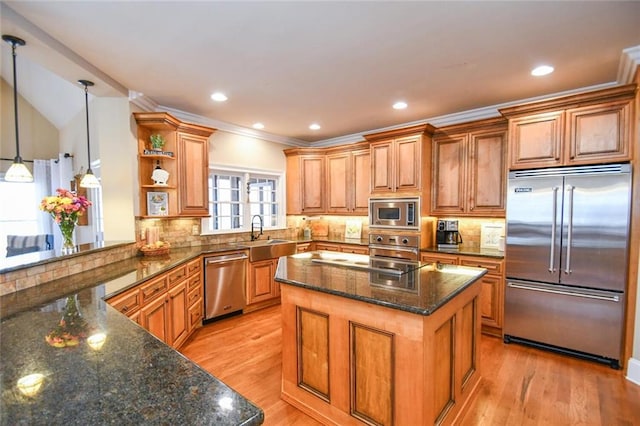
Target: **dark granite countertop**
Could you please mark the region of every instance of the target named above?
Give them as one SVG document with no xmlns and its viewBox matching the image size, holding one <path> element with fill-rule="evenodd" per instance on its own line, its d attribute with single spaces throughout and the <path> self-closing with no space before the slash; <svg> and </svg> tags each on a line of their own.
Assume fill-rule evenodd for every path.
<svg viewBox="0 0 640 426">
<path fill-rule="evenodd" d="M 500 259 L 504 259 L 504 252 L 496 249 L 490 249 L 475 247 L 461 245 L 458 249 L 443 249 L 436 247 L 430 247 L 422 249 L 421 248 L 421 252 L 441 253 L 446 254 L 462 255 L 473 256 L 488 257 Z"/>
<path fill-rule="evenodd" d="M 263 422 L 262 410 L 143 329 L 107 304 L 104 299 L 201 254 L 238 250 L 238 244 L 196 247 L 191 249 L 172 249 L 170 256 L 159 258 L 137 257 L 62 279 L 0 298 L 0 310 L 2 317 L 0 324 L 0 375 L 2 394 L 0 409 L 0 424 L 186 424 L 257 425 Z M 87 336 L 100 332 L 107 336 L 101 349 L 93 350 L 83 338 L 77 346 L 56 348 L 46 342 L 45 337 L 55 330 L 64 314 L 69 296 L 76 301 L 86 325 L 81 331 Z M 43 374 L 41 389 L 33 396 L 23 396 L 16 385 L 20 378 L 33 373 Z"/>
<path fill-rule="evenodd" d="M 333 252 L 314 251 L 280 258 L 276 273 L 276 281 L 313 290 L 422 315 L 430 315 L 486 273 L 487 269 L 449 265 L 420 264 L 420 268 L 399 276 L 383 274 L 362 269 L 353 269 L 349 267 L 320 263 L 324 259 L 335 259 L 337 255 Z M 346 259 L 369 263 L 369 256 L 339 253 Z"/>
</svg>

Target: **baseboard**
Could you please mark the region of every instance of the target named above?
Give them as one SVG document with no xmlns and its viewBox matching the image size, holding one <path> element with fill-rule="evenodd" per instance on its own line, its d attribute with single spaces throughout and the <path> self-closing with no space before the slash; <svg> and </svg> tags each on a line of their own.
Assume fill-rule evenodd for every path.
<svg viewBox="0 0 640 426">
<path fill-rule="evenodd" d="M 640 386 L 640 360 L 634 358 L 630 358 L 628 364 L 627 370 L 627 374 L 626 379 Z"/>
</svg>

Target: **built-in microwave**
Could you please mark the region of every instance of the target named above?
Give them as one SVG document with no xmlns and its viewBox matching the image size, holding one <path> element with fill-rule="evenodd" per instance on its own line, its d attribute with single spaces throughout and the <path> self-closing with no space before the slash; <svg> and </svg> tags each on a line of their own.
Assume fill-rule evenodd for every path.
<svg viewBox="0 0 640 426">
<path fill-rule="evenodd" d="M 390 228 L 396 229 L 415 230 L 419 230 L 420 220 L 420 201 L 419 197 L 408 197 L 404 198 L 369 198 L 369 228 L 387 229 Z"/>
</svg>

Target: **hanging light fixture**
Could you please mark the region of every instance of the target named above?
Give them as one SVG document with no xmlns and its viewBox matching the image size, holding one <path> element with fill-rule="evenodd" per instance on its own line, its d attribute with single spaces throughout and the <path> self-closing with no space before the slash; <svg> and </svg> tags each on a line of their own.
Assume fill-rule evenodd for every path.
<svg viewBox="0 0 640 426">
<path fill-rule="evenodd" d="M 12 182 L 33 182 L 33 176 L 25 165 L 20 155 L 19 147 L 18 108 L 18 97 L 16 71 L 16 46 L 23 46 L 27 43 L 23 39 L 9 35 L 3 35 L 2 39 L 12 45 L 13 69 L 13 80 L 14 102 L 15 125 L 16 155 L 12 164 L 5 174 L 5 181 Z"/>
<path fill-rule="evenodd" d="M 86 119 L 87 131 L 87 143 L 88 165 L 87 171 L 81 180 L 80 186 L 86 188 L 96 188 L 100 187 L 100 183 L 96 177 L 93 173 L 91 169 L 90 140 L 89 121 L 88 98 L 88 87 L 94 85 L 94 83 L 90 81 L 86 80 L 78 80 L 78 83 L 84 86 L 85 96 Z"/>
</svg>

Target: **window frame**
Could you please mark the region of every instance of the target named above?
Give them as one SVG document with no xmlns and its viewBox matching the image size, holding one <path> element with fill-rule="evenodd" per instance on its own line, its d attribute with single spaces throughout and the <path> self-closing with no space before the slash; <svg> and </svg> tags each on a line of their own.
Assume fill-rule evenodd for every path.
<svg viewBox="0 0 640 426">
<path fill-rule="evenodd" d="M 262 231 L 273 230 L 282 230 L 286 229 L 286 213 L 285 175 L 284 171 L 279 171 L 222 165 L 209 165 L 207 179 L 207 186 L 212 174 L 223 175 L 242 176 L 241 181 L 242 191 L 241 189 L 243 212 L 243 224 L 242 228 L 234 229 L 214 230 L 209 226 L 213 224 L 212 217 L 206 217 L 201 219 L 201 230 L 200 235 L 213 235 L 243 233 L 251 232 L 251 224 L 250 203 L 247 196 L 246 187 L 249 178 L 259 178 L 274 179 L 276 182 L 276 204 L 279 208 L 276 217 L 276 226 L 264 226 Z M 214 202 L 211 198 L 209 201 L 209 213 Z M 213 190 L 208 186 L 207 191 Z"/>
</svg>

